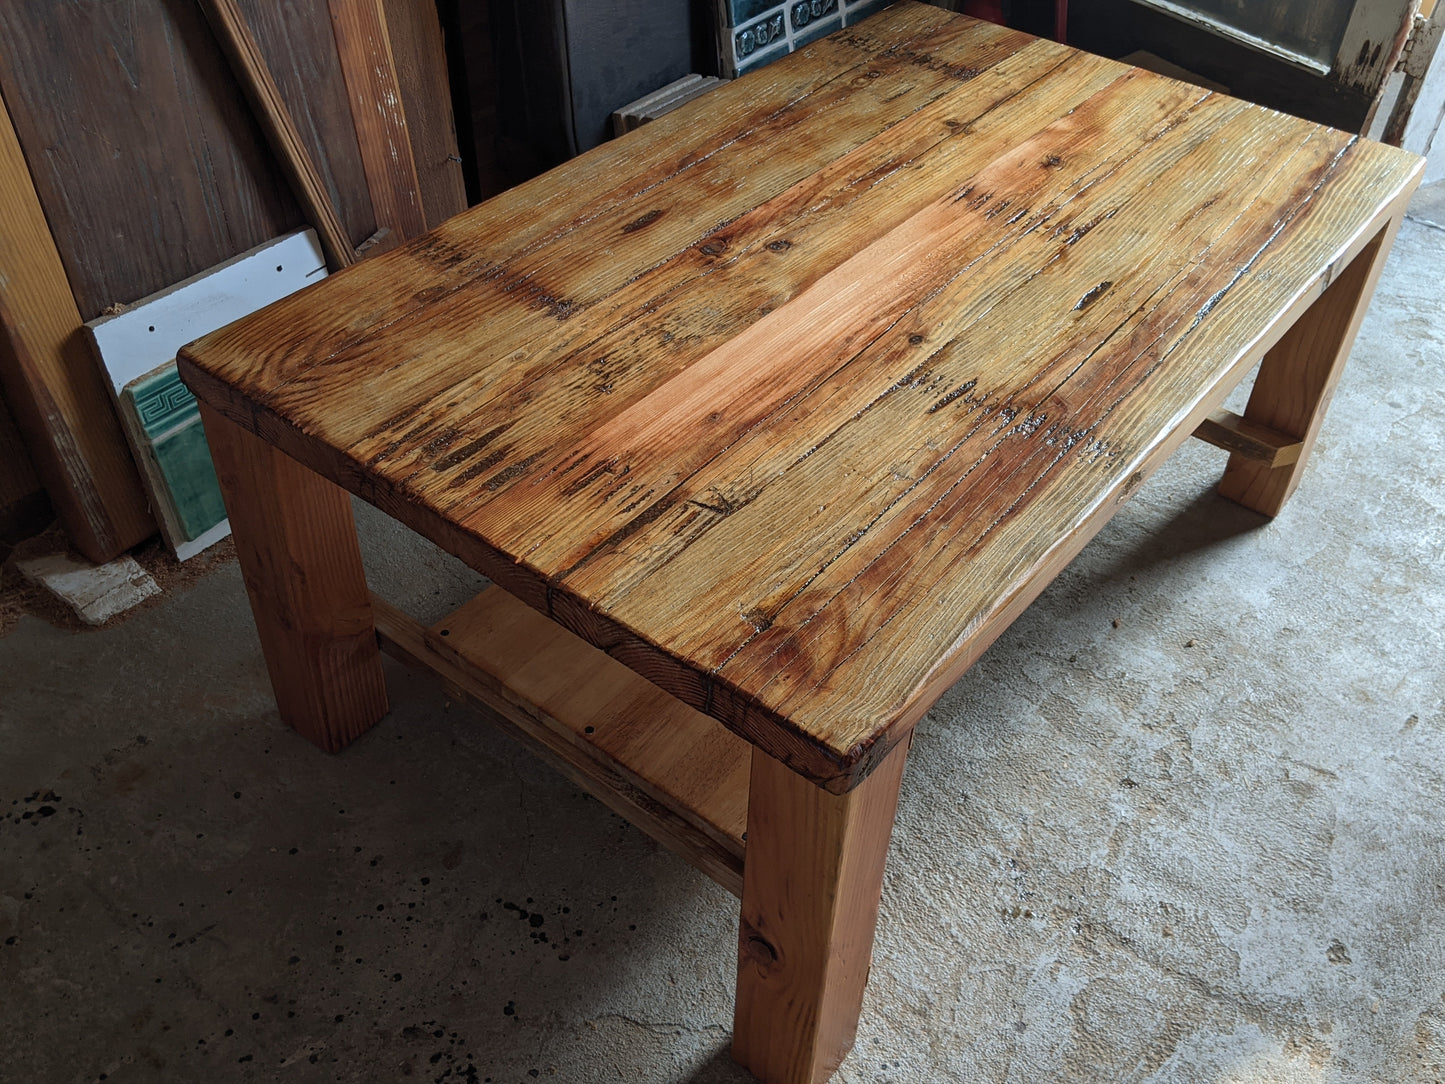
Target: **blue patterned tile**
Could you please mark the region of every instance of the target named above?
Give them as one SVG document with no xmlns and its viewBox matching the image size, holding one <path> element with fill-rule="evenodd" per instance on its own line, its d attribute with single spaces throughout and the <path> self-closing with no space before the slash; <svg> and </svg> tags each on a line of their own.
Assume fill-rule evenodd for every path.
<svg viewBox="0 0 1445 1084">
<path fill-rule="evenodd" d="M 735 56 L 740 67 L 756 53 L 762 52 L 772 45 L 785 41 L 786 28 L 784 13 L 778 11 L 737 30 L 734 35 Z"/>
<path fill-rule="evenodd" d="M 838 11 L 838 0 L 794 0 L 789 6 L 792 28 L 796 33 Z"/>
<path fill-rule="evenodd" d="M 893 0 L 787 0 L 786 4 L 774 0 L 714 0 L 720 7 L 730 31 L 732 58 L 722 57 L 724 69 L 729 59 L 738 74 L 758 68 L 842 27 L 854 25 L 887 7 Z"/>
</svg>

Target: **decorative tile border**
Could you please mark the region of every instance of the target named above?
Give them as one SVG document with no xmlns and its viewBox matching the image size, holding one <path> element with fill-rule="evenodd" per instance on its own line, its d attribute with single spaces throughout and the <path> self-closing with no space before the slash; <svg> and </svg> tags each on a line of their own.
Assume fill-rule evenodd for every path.
<svg viewBox="0 0 1445 1084">
<path fill-rule="evenodd" d="M 844 26 L 852 25 L 886 7 L 892 0 L 789 0 L 781 4 L 773 0 L 713 0 L 721 9 L 721 24 L 725 29 L 720 59 L 725 75 L 734 76 L 753 70 Z"/>
<path fill-rule="evenodd" d="M 174 361 L 124 387 L 119 398 L 122 418 L 145 471 L 162 484 L 157 497 L 167 503 L 159 512 L 169 518 L 168 527 L 176 545 L 195 542 L 227 518 L 195 398 L 180 381 Z"/>
<path fill-rule="evenodd" d="M 174 357 L 180 346 L 326 276 L 325 262 L 314 232 L 307 229 L 273 240 L 140 301 L 118 314 L 99 318 L 86 325 L 108 383 L 115 393 L 120 419 L 166 541 L 182 561 L 230 533 L 195 398 L 178 377 Z"/>
<path fill-rule="evenodd" d="M 171 363 L 154 373 L 133 382 L 125 388 L 123 393 L 133 396 L 137 417 L 146 435 L 153 440 L 160 439 L 165 433 L 198 416 L 198 408 L 194 395 L 180 381 L 175 365 Z"/>
</svg>

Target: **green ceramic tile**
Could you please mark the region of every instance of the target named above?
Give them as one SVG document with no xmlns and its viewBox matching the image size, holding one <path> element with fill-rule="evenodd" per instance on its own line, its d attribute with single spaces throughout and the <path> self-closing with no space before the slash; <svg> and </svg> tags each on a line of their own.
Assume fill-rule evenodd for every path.
<svg viewBox="0 0 1445 1084">
<path fill-rule="evenodd" d="M 198 418 L 152 444 L 155 459 L 165 480 L 173 508 L 188 540 L 194 540 L 225 518 L 226 514 L 215 471 L 202 426 Z"/>
<path fill-rule="evenodd" d="M 179 379 L 174 362 L 127 385 L 122 393 L 134 439 L 159 471 L 150 471 L 154 501 L 166 504 L 171 531 L 178 529 L 186 541 L 194 540 L 225 518 L 225 511 L 195 398 Z"/>
<path fill-rule="evenodd" d="M 181 382 L 174 363 L 136 380 L 124 388 L 124 394 L 133 399 L 135 412 L 146 435 L 154 439 L 176 426 L 198 417 L 198 408 L 194 396 Z"/>
</svg>

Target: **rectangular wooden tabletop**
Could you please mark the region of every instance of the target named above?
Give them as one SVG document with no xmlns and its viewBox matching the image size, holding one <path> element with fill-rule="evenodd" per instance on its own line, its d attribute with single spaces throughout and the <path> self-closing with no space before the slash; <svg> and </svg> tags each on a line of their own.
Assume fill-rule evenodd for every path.
<svg viewBox="0 0 1445 1084">
<path fill-rule="evenodd" d="M 963 671 L 1286 325 L 1380 229 L 1419 172 L 1415 156 L 1002 28 L 906 1 L 453 219 L 417 242 L 355 266 L 185 349 L 180 364 L 187 383 L 216 410 L 456 553 L 512 593 L 830 790 L 854 786 Z"/>
</svg>

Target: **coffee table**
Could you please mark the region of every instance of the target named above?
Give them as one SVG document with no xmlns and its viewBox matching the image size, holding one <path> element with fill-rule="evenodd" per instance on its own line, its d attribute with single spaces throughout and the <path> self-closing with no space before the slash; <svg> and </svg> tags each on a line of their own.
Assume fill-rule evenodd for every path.
<svg viewBox="0 0 1445 1084">
<path fill-rule="evenodd" d="M 435 673 L 640 827 L 742 897 L 733 1055 L 765 1082 L 826 1080 L 851 1046 L 866 980 L 896 799 L 914 724 L 1179 444 L 1192 434 L 1230 449 L 1221 493 L 1271 517 L 1294 490 L 1422 164 L 1414 156 L 1044 41 L 908 1 L 444 223 L 425 238 L 349 269 L 186 348 L 179 364 L 203 411 L 281 718 L 326 750 L 340 750 L 388 710 L 378 646 Z M 430 628 L 368 594 L 346 491 L 372 503 L 484 573 L 496 585 Z M 1219 410 L 1227 393 L 1262 360 L 1244 416 Z"/>
</svg>

